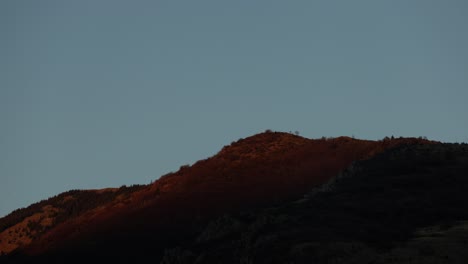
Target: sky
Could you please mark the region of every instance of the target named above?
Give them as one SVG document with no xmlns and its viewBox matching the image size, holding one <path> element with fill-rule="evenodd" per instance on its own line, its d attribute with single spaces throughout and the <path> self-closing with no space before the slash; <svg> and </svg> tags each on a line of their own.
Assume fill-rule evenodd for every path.
<svg viewBox="0 0 468 264">
<path fill-rule="evenodd" d="M 283 132 L 296 131 L 309 138 L 344 136 L 375 140 L 388 136 L 419 137 L 445 142 L 468 142 L 468 1 L 396 0 L 315 1 L 235 0 L 190 1 L 164 0 L 143 1 L 61 0 L 4 0 L 0 5 L 0 216 L 71 189 L 91 189 L 150 183 L 162 175 L 211 156 L 232 142 L 270 129 Z"/>
</svg>

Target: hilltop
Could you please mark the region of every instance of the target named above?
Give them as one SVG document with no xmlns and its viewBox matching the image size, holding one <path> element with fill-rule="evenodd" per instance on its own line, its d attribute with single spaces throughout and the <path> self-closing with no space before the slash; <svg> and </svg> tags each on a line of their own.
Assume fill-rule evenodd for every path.
<svg viewBox="0 0 468 264">
<path fill-rule="evenodd" d="M 285 208 L 295 201 L 301 201 L 302 205 L 309 203 L 312 190 L 329 190 L 338 177 L 363 164 L 374 164 L 383 157 L 401 157 L 390 153 L 404 149 L 414 149 L 416 153 L 422 153 L 421 147 L 434 148 L 447 145 L 419 138 L 387 138 L 379 141 L 361 140 L 347 137 L 310 139 L 287 133 L 269 131 L 238 140 L 224 147 L 216 154 L 209 158 L 197 162 L 191 166 L 182 166 L 178 171 L 164 175 L 150 184 L 97 191 L 77 191 L 67 192 L 15 212 L 0 220 L 1 251 L 9 253 L 9 260 L 23 259 L 28 256 L 43 257 L 52 260 L 86 259 L 93 256 L 105 256 L 111 259 L 134 259 L 151 255 L 154 259 L 170 261 L 171 256 L 185 254 L 179 250 L 185 247 L 193 263 L 196 254 L 205 252 L 200 247 L 205 248 L 211 253 L 214 249 L 208 244 L 198 244 L 194 241 L 212 241 L 212 237 L 227 238 L 218 234 L 211 227 L 229 215 L 249 214 L 247 221 L 256 221 L 257 214 L 268 208 Z M 459 157 L 465 155 L 464 149 L 453 147 L 443 155 L 452 156 L 462 163 L 467 161 Z M 370 193 L 370 186 L 362 190 L 357 187 L 354 191 Z M 238 235 L 245 231 L 235 228 Z M 11 242 L 6 247 L 3 238 Z M 386 160 L 382 166 L 391 162 Z M 80 252 L 78 257 L 75 252 Z"/>
</svg>

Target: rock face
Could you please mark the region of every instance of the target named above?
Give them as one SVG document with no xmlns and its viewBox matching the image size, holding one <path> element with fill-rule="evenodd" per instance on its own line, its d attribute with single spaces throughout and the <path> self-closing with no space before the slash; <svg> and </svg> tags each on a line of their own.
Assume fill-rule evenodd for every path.
<svg viewBox="0 0 468 264">
<path fill-rule="evenodd" d="M 150 256 L 154 259 L 166 262 L 203 260 L 204 252 L 192 249 L 197 245 L 208 248 L 215 241 L 244 234 L 246 227 L 255 230 L 240 237 L 240 243 L 268 245 L 279 239 L 276 233 L 256 241 L 256 228 L 265 225 L 292 225 L 290 213 L 257 217 L 258 212 L 271 206 L 282 207 L 290 203 L 309 206 L 311 202 L 326 194 L 335 192 L 340 184 L 354 178 L 361 169 L 360 161 L 368 160 L 390 149 L 412 148 L 416 146 L 436 146 L 441 144 L 420 139 L 406 138 L 378 141 L 357 140 L 345 137 L 313 140 L 286 133 L 268 132 L 241 139 L 222 149 L 214 156 L 198 162 L 191 166 L 182 166 L 179 171 L 163 176 L 151 184 L 124 189 L 96 192 L 92 199 L 88 194 L 76 199 L 76 205 L 93 204 L 79 210 L 64 206 L 61 221 L 51 220 L 52 224 L 40 232 L 38 236 L 9 254 L 8 260 L 27 259 L 29 255 L 36 259 L 42 257 L 48 260 L 68 261 L 73 260 L 82 261 L 91 257 L 106 257 L 110 260 L 127 258 L 133 260 Z M 311 245 L 296 246 L 291 252 L 302 252 Z M 231 216 L 241 212 L 251 212 L 236 219 Z M 248 261 L 252 256 L 243 254 L 236 256 Z M 236 252 L 245 248 L 231 248 Z M 14 225 L 10 225 L 1 232 L 6 231 Z M 26 219 L 19 217 L 18 223 Z"/>
</svg>

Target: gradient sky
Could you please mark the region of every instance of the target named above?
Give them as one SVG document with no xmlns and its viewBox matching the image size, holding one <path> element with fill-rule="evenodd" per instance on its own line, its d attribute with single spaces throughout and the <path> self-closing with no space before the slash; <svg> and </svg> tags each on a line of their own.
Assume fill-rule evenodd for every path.
<svg viewBox="0 0 468 264">
<path fill-rule="evenodd" d="M 468 1 L 393 0 L 343 1 L 257 1 L 247 0 L 225 1 L 159 1 L 84 1 L 34 1 L 6 0 L 0 3 L 0 216 L 71 189 L 88 189 L 150 183 L 161 175 L 215 154 L 226 144 L 268 129 L 279 131 L 299 131 L 301 135 L 310 138 L 325 136 L 353 136 L 365 139 L 380 139 L 386 136 L 425 137 L 446 142 L 468 142 Z"/>
</svg>

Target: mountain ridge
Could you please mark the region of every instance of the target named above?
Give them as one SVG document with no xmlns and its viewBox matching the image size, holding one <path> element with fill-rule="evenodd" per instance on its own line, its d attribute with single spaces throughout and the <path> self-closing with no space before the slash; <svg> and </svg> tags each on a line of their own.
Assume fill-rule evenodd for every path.
<svg viewBox="0 0 468 264">
<path fill-rule="evenodd" d="M 277 204 L 287 200 L 299 198 L 310 189 L 324 183 L 356 161 L 369 158 L 388 149 L 403 145 L 422 144 L 437 144 L 438 142 L 417 138 L 388 138 L 378 141 L 360 140 L 347 137 L 310 139 L 288 133 L 267 131 L 237 141 L 224 147 L 216 154 L 206 159 L 195 162 L 192 166 L 182 166 L 178 171 L 162 176 L 150 184 L 132 187 L 126 190 L 121 188 L 108 191 L 93 191 L 98 195 L 107 193 L 109 200 L 89 209 L 83 210 L 62 222 L 50 220 L 53 224 L 37 237 L 27 243 L 19 243 L 18 247 L 12 250 L 14 254 L 39 255 L 46 255 L 75 248 L 90 248 L 79 241 L 88 241 L 95 237 L 112 237 L 117 240 L 149 232 L 169 233 L 157 243 L 164 243 L 173 238 L 177 242 L 178 236 L 169 232 L 190 233 L 194 227 L 222 214 Z M 111 239 L 105 238 L 96 243 L 107 243 Z M 0 237 L 8 228 L 1 230 Z"/>
</svg>

